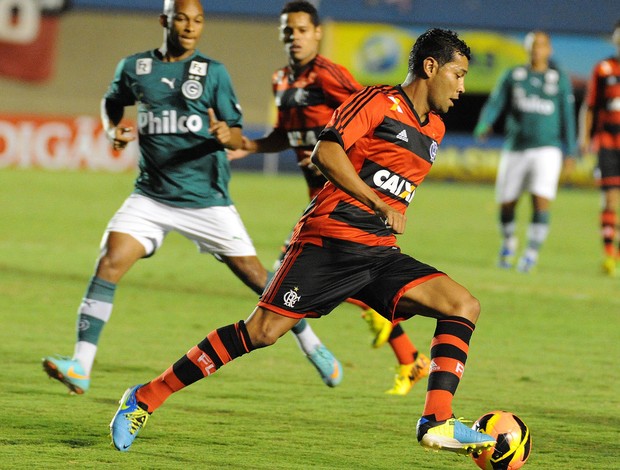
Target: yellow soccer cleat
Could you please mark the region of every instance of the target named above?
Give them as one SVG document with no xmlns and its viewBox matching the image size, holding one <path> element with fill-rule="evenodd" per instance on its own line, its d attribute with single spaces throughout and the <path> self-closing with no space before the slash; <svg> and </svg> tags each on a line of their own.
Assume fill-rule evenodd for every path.
<svg viewBox="0 0 620 470">
<path fill-rule="evenodd" d="M 459 419 L 451 418 L 442 422 L 433 422 L 423 417 L 418 421 L 417 428 L 417 437 L 418 441 L 423 447 L 434 450 L 442 450 L 454 452 L 460 454 L 468 454 L 480 452 L 495 445 L 497 441 L 491 436 L 484 433 L 475 431 L 465 425 Z"/>
<path fill-rule="evenodd" d="M 611 277 L 615 277 L 616 275 L 616 260 L 613 256 L 608 256 L 604 261 L 602 266 L 604 273 Z"/>
<path fill-rule="evenodd" d="M 362 316 L 369 326 L 370 330 L 375 335 L 372 344 L 373 348 L 378 348 L 384 345 L 388 340 L 393 328 L 392 323 L 386 319 L 373 309 L 367 309 L 362 315 Z"/>
<path fill-rule="evenodd" d="M 412 364 L 403 364 L 398 366 L 393 388 L 386 391 L 387 394 L 404 396 L 408 394 L 412 387 L 420 380 L 429 375 L 429 371 L 430 361 L 428 357 L 421 353 L 419 353 L 417 359 Z"/>
</svg>

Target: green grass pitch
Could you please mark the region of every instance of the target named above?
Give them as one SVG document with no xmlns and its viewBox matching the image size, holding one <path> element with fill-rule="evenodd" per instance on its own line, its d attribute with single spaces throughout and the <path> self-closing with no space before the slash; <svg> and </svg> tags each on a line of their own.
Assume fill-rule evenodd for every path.
<svg viewBox="0 0 620 470">
<path fill-rule="evenodd" d="M 426 381 L 418 384 L 406 398 L 384 395 L 392 383 L 395 361 L 388 347 L 372 351 L 370 335 L 355 306 L 342 305 L 328 317 L 312 322 L 314 329 L 343 362 L 345 378 L 339 387 L 328 390 L 288 334 L 272 348 L 259 350 L 171 397 L 152 417 L 129 453 L 118 453 L 109 446 L 108 424 L 126 387 L 153 378 L 215 328 L 248 317 L 257 297 L 212 257 L 199 255 L 192 243 L 173 233 L 155 257 L 140 262 L 119 285 L 113 315 L 103 334 L 89 394 L 69 397 L 63 386 L 43 375 L 39 359 L 53 353 L 72 354 L 77 307 L 92 272 L 103 227 L 130 191 L 134 175 L 4 169 L 0 171 L 0 350 L 3 363 L 0 372 L 0 468 L 283 469 L 475 469 L 470 458 L 424 451 L 415 441 L 415 425 L 423 406 Z M 598 220 L 599 194 L 594 190 L 561 189 L 552 211 L 551 231 L 536 272 L 530 275 L 495 268 L 498 239 L 492 187 L 427 181 L 420 187 L 408 214 L 408 231 L 399 238 L 404 251 L 449 273 L 481 300 L 482 314 L 472 341 L 467 367 L 454 403 L 455 413 L 473 420 L 494 408 L 515 412 L 531 427 L 533 452 L 525 468 L 550 470 L 618 468 L 620 452 L 620 367 L 620 280 L 602 276 Z M 281 243 L 307 203 L 305 185 L 299 176 L 268 177 L 242 173 L 234 175 L 231 192 L 266 267 L 277 257 Z M 427 353 L 435 322 L 417 316 L 403 325 L 419 348 Z M 529 216 L 529 201 L 524 198 L 518 211 L 522 236 Z"/>
</svg>

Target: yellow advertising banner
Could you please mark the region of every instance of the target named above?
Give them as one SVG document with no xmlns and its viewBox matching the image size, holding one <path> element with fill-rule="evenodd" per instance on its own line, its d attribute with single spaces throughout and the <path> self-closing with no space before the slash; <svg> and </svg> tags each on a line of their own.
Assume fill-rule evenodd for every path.
<svg viewBox="0 0 620 470">
<path fill-rule="evenodd" d="M 409 53 L 416 38 L 425 30 L 404 28 L 392 25 L 369 23 L 344 23 L 326 22 L 323 27 L 324 34 L 321 51 L 324 55 L 348 68 L 357 80 L 364 85 L 385 84 L 396 84 L 402 82 L 407 73 Z M 502 73 L 506 68 L 527 62 L 528 58 L 521 42 L 511 37 L 488 31 L 464 31 L 459 34 L 471 48 L 472 54 L 467 81 L 467 93 L 488 94 Z"/>
</svg>

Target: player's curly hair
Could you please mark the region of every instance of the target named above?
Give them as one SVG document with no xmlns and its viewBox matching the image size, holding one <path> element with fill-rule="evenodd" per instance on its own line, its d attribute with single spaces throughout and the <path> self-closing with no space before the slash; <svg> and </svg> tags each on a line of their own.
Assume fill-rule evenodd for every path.
<svg viewBox="0 0 620 470">
<path fill-rule="evenodd" d="M 464 56 L 468 59 L 471 59 L 471 50 L 463 40 L 459 38 L 456 32 L 450 30 L 438 28 L 434 28 L 428 30 L 418 37 L 410 52 L 408 66 L 409 73 L 413 73 L 417 76 L 426 76 L 423 67 L 423 63 L 426 58 L 431 57 L 435 59 L 441 66 L 453 60 L 455 54 L 460 54 Z"/>
<path fill-rule="evenodd" d="M 288 2 L 282 9 L 280 15 L 289 13 L 293 13 L 304 12 L 310 15 L 311 21 L 314 26 L 320 26 L 320 19 L 316 7 L 311 3 L 307 1 L 302 0 Z"/>
</svg>

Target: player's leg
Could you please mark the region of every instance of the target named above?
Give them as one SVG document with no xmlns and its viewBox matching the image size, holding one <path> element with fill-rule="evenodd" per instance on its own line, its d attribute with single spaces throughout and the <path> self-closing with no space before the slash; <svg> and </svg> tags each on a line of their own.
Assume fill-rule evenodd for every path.
<svg viewBox="0 0 620 470">
<path fill-rule="evenodd" d="M 555 199 L 562 166 L 562 153 L 560 149 L 555 147 L 542 147 L 535 149 L 529 149 L 525 153 L 531 164 L 531 174 L 529 180 L 529 190 L 532 196 L 532 217 L 527 232 L 527 246 L 517 265 L 517 269 L 522 272 L 527 273 L 531 271 L 537 263 L 540 249 L 549 234 L 550 209 L 551 201 Z"/>
<path fill-rule="evenodd" d="M 424 354 L 420 353 L 400 324 L 394 325 L 388 320 L 366 304 L 356 299 L 347 299 L 347 302 L 359 306 L 362 310 L 362 317 L 367 323 L 374 337 L 372 344 L 373 348 L 378 348 L 388 342 L 398 362 L 397 371 L 394 380 L 394 385 L 386 393 L 394 395 L 406 395 L 417 382 L 428 375 L 429 359 Z"/>
<path fill-rule="evenodd" d="M 453 417 L 452 402 L 463 373 L 469 350 L 469 345 L 480 311 L 479 302 L 462 286 L 446 275 L 433 277 L 414 286 L 405 292 L 398 302 L 395 313 L 398 316 L 409 316 L 415 314 L 436 318 L 437 323 L 431 346 L 431 362 L 426 399 L 423 414 L 417 425 L 417 439 L 423 446 L 462 453 L 468 453 L 493 445 L 495 441 L 491 436 L 475 432 Z"/>
<path fill-rule="evenodd" d="M 616 267 L 619 250 L 616 245 L 617 241 L 617 229 L 618 219 L 617 214 L 620 203 L 620 187 L 609 187 L 603 191 L 603 208 L 600 215 L 601 225 L 601 235 L 604 251 L 604 257 L 603 268 L 604 272 L 610 276 L 616 276 Z"/>
<path fill-rule="evenodd" d="M 144 385 L 137 385 L 128 389 L 121 399 L 119 407 L 110 424 L 110 428 L 113 445 L 120 451 L 127 451 L 152 412 L 159 408 L 168 397 L 199 380 L 212 374 L 229 362 L 256 349 L 272 345 L 298 322 L 298 319 L 281 316 L 258 306 L 246 321 L 242 321 L 213 330 L 200 342 L 169 367 L 160 375 Z"/>
<path fill-rule="evenodd" d="M 511 201 L 500 203 L 499 216 L 499 222 L 500 232 L 502 240 L 498 260 L 498 267 L 506 269 L 512 268 L 514 264 L 515 256 L 518 245 L 518 239 L 516 235 L 516 223 L 515 219 L 517 200 Z"/>
<path fill-rule="evenodd" d="M 437 322 L 430 352 L 431 362 L 424 412 L 418 423 L 417 432 L 418 441 L 424 446 L 464 453 L 492 445 L 495 441 L 489 436 L 478 433 L 454 419 L 452 409 L 453 398 L 463 373 L 469 349 L 469 342 L 480 312 L 479 302 L 462 286 L 435 268 L 402 253 L 396 253 L 377 260 L 371 271 L 372 280 L 357 292 L 354 297 L 389 315 L 391 321 L 396 322 L 418 315 L 435 318 Z"/>
<path fill-rule="evenodd" d="M 130 235 L 114 232 L 108 235 L 103 255 L 98 262 L 96 271 L 90 281 L 78 310 L 78 317 L 76 327 L 76 340 L 73 357 L 50 356 L 43 359 L 43 368 L 49 376 L 63 382 L 73 393 L 82 394 L 88 390 L 90 383 L 90 376 L 97 350 L 100 337 L 104 327 L 109 320 L 112 312 L 114 296 L 117 284 L 123 276 L 137 260 L 144 256 L 144 247 Z"/>
<path fill-rule="evenodd" d="M 179 212 L 178 220 L 179 232 L 194 242 L 202 253 L 213 253 L 217 259 L 225 263 L 241 281 L 260 296 L 274 273 L 268 272 L 257 257 L 254 245 L 235 207 L 230 206 L 199 209 L 185 209 Z M 331 387 L 338 385 L 342 379 L 342 368 L 339 362 L 324 344 L 309 325 L 303 318 L 292 330 L 299 347 L 317 370 L 325 384 Z"/>
<path fill-rule="evenodd" d="M 48 375 L 64 383 L 72 393 L 82 394 L 89 388 L 91 371 L 97 350 L 97 346 L 105 324 L 109 321 L 112 311 L 116 285 L 130 268 L 142 257 L 153 254 L 163 241 L 165 233 L 155 221 L 160 214 L 150 199 L 132 194 L 110 221 L 103 236 L 101 246 L 101 254 L 97 262 L 95 272 L 88 285 L 82 301 L 78 309 L 78 318 L 76 324 L 76 340 L 73 357 L 59 356 L 48 356 L 43 359 L 43 367 Z M 153 220 L 146 219 L 144 214 L 148 214 Z"/>
<path fill-rule="evenodd" d="M 430 361 L 428 357 L 419 351 L 399 323 L 394 326 L 389 337 L 389 343 L 398 361 L 397 371 L 395 375 L 393 387 L 385 392 L 388 394 L 404 396 L 409 393 L 412 387 L 418 382 L 429 375 L 429 369 Z"/>
<path fill-rule="evenodd" d="M 342 367 L 336 358 L 322 342 L 305 319 L 301 319 L 291 330 L 300 349 L 316 369 L 326 385 L 333 387 L 339 384 L 342 380 Z M 267 272 L 256 256 L 235 257 L 219 255 L 218 257 L 247 285 L 260 295 L 271 278 L 272 274 Z M 264 279 L 261 284 L 259 279 Z"/>
<path fill-rule="evenodd" d="M 523 183 L 527 170 L 527 163 L 523 157 L 523 152 L 514 152 L 502 151 L 500 158 L 495 186 L 495 197 L 496 201 L 499 205 L 499 227 L 501 239 L 501 245 L 498 260 L 498 266 L 507 269 L 512 268 L 518 244 L 518 239 L 516 236 L 516 219 L 515 219 L 517 203 L 522 191 Z"/>
<path fill-rule="evenodd" d="M 600 173 L 600 185 L 602 192 L 602 205 L 600 217 L 601 235 L 604 252 L 603 270 L 608 276 L 616 276 L 616 267 L 618 255 L 618 250 L 616 246 L 617 240 L 618 209 L 620 205 L 620 152 L 609 149 L 601 148 L 598 155 L 598 165 Z"/>
</svg>

